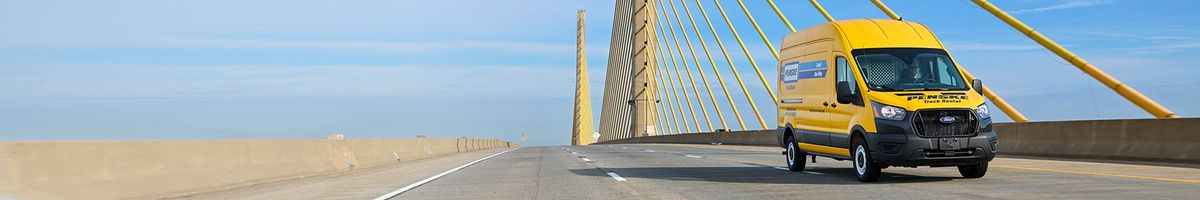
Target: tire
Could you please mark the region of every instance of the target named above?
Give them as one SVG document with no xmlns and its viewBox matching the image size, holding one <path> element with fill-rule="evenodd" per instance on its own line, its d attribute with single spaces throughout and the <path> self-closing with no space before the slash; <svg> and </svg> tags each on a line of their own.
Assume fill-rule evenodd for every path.
<svg viewBox="0 0 1200 200">
<path fill-rule="evenodd" d="M 965 178 L 979 178 L 983 177 L 986 173 L 988 168 L 988 162 L 981 162 L 975 165 L 968 165 L 958 166 L 959 171 L 961 175 Z"/>
<path fill-rule="evenodd" d="M 870 154 L 867 144 L 863 138 L 857 138 L 854 142 L 853 148 L 851 152 L 857 180 L 861 182 L 874 182 L 878 180 L 881 172 L 881 168 L 875 164 L 873 159 Z"/>
<path fill-rule="evenodd" d="M 787 166 L 789 171 L 796 172 L 802 172 L 804 169 L 806 164 L 805 155 L 799 151 L 799 148 L 795 141 L 794 137 L 789 136 L 787 139 L 788 144 L 786 150 L 786 160 Z"/>
</svg>

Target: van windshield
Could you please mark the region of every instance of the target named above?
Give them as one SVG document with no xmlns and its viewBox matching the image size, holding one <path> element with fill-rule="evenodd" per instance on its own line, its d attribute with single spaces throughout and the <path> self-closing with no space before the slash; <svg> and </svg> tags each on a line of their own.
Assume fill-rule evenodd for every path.
<svg viewBox="0 0 1200 200">
<path fill-rule="evenodd" d="M 875 91 L 915 91 L 938 90 L 967 90 L 966 83 L 946 52 L 940 49 L 912 48 L 881 48 L 877 49 L 860 49 L 851 51 L 869 89 Z"/>
</svg>

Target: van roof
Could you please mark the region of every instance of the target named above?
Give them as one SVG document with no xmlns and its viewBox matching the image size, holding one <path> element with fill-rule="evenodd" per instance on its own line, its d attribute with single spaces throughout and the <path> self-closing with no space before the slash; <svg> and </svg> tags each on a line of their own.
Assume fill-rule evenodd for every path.
<svg viewBox="0 0 1200 200">
<path fill-rule="evenodd" d="M 850 49 L 875 48 L 936 48 L 940 49 L 944 48 L 936 38 L 928 27 L 918 23 L 904 21 L 885 19 L 852 19 L 826 23 L 812 27 L 799 32 L 822 30 L 831 30 L 829 26 L 838 29 L 844 40 L 850 44 Z M 809 32 L 809 36 L 825 35 L 823 34 L 816 34 Z"/>
</svg>

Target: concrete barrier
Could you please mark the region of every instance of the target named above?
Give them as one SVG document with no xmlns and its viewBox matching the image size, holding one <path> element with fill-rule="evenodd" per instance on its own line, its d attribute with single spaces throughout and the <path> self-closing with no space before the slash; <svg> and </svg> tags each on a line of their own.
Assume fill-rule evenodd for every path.
<svg viewBox="0 0 1200 200">
<path fill-rule="evenodd" d="M 1018 124 L 1014 123 L 997 123 L 993 125 L 999 137 L 998 147 L 1002 155 L 1018 155 L 1048 157 L 1170 162 L 1200 163 L 1200 118 L 1183 118 L 1179 119 L 1142 119 L 1034 122 Z M 606 141 L 599 144 L 646 143 L 717 144 L 763 146 L 778 146 L 775 130 L 760 131 L 720 132 L 654 136 Z"/>
<path fill-rule="evenodd" d="M 1007 123 L 995 125 L 999 139 L 998 148 L 1003 154 L 1071 158 L 1105 159 L 1122 160 L 1200 163 L 1200 118 L 1182 118 L 1180 119 L 1146 119 L 1034 122 L 1019 124 Z"/>
<path fill-rule="evenodd" d="M 339 136 L 321 140 L 219 140 L 197 141 L 68 141 L 0 142 L 0 196 L 30 199 L 154 199 L 210 191 L 307 176 L 344 172 L 355 169 L 382 165 L 454 153 L 515 146 L 505 141 L 463 138 L 453 139 L 433 139 L 422 137 L 411 139 L 343 139 Z"/>
<path fill-rule="evenodd" d="M 623 139 L 600 142 L 597 144 L 643 143 L 665 143 L 688 144 L 715 144 L 736 145 L 759 146 L 777 146 L 778 144 L 774 130 L 758 130 L 756 131 L 743 131 L 721 132 L 698 133 L 671 135 L 664 135 L 635 138 Z"/>
</svg>

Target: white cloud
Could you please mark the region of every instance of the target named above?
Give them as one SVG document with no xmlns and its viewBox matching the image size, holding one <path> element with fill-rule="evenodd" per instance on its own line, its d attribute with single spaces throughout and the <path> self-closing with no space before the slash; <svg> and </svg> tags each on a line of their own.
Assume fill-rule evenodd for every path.
<svg viewBox="0 0 1200 200">
<path fill-rule="evenodd" d="M 1126 48 L 1120 48 L 1112 49 L 1110 50 L 1115 51 L 1133 54 L 1139 54 L 1143 55 L 1148 54 L 1159 54 L 1183 52 L 1188 51 L 1188 52 L 1193 51 L 1200 48 L 1200 40 L 1186 40 L 1188 41 L 1183 41 L 1166 44 L 1156 44 L 1145 46 Z"/>
<path fill-rule="evenodd" d="M 62 47 L 103 47 L 126 48 L 130 47 L 153 48 L 180 48 L 185 49 L 208 48 L 233 49 L 274 49 L 371 52 L 410 53 L 419 54 L 461 52 L 478 52 L 482 51 L 527 54 L 573 55 L 574 43 L 543 42 L 533 41 L 503 40 L 475 40 L 467 39 L 411 42 L 366 40 L 332 40 L 310 39 L 260 39 L 205 37 L 145 36 L 112 38 L 102 39 L 91 38 L 77 39 L 62 39 L 42 41 L 36 41 L 30 40 L 5 42 L 11 45 L 21 46 Z"/>
<path fill-rule="evenodd" d="M 166 67 L 132 66 L 54 67 L 9 67 L 0 72 L 0 97 L 15 99 L 44 98 L 57 99 L 152 99 L 207 98 L 217 99 L 270 97 L 331 98 L 402 98 L 447 97 L 570 97 L 573 84 L 573 70 L 569 68 L 534 66 L 332 66 L 310 67 L 272 66 L 172 66 Z"/>
<path fill-rule="evenodd" d="M 464 1 L 377 1 L 333 2 L 283 1 L 273 0 L 252 2 L 223 0 L 187 2 L 171 2 L 120 0 L 101 2 L 75 2 L 51 0 L 5 3 L 0 9 L 0 21 L 5 21 L 5 31 L 0 32 L 0 48 L 28 48 L 93 47 L 97 45 L 110 48 L 137 47 L 287 48 L 291 49 L 414 53 L 437 52 L 477 49 L 522 54 L 572 55 L 574 43 L 568 33 L 573 32 L 575 9 L 582 5 L 611 4 L 599 2 L 577 2 L 537 0 L 499 1 L 468 0 Z M 605 14 L 601 11 L 595 19 L 604 22 Z"/>
<path fill-rule="evenodd" d="M 1036 45 L 1014 44 L 997 44 L 991 43 L 969 42 L 948 41 L 943 43 L 947 46 L 948 50 L 955 51 L 1027 51 L 1043 49 L 1043 47 Z"/>
<path fill-rule="evenodd" d="M 1061 3 L 1057 4 L 1043 7 L 1034 8 L 1012 11 L 1009 13 L 1015 14 L 1019 14 L 1034 13 L 1050 11 L 1057 10 L 1078 8 L 1105 5 L 1115 3 L 1115 1 L 1111 0 L 1071 0 Z"/>
</svg>

